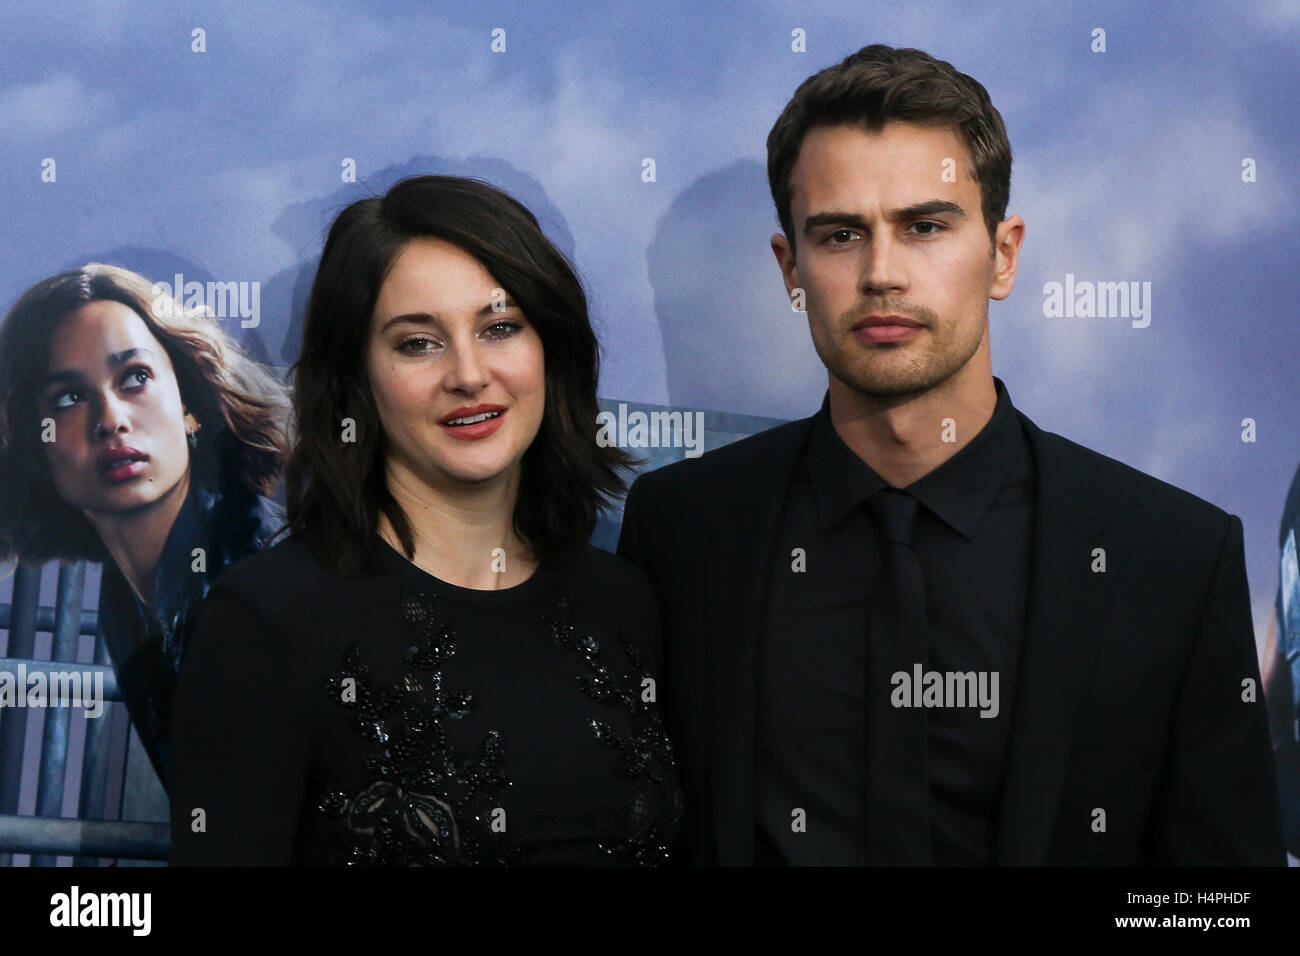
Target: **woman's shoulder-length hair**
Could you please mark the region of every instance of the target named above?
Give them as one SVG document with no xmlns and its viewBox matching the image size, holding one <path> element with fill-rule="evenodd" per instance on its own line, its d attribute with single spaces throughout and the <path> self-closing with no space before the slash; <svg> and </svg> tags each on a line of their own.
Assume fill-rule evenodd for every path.
<svg viewBox="0 0 1300 956">
<path fill-rule="evenodd" d="M 65 501 L 55 489 L 40 437 L 39 391 L 60 319 L 93 301 L 116 301 L 134 310 L 165 351 L 174 368 L 181 400 L 200 425 L 196 446 L 191 452 L 191 481 L 212 482 L 222 487 L 241 486 L 250 493 L 273 496 L 288 452 L 289 399 L 287 386 L 242 351 L 204 307 L 189 308 L 160 292 L 147 277 L 114 265 L 94 263 L 48 277 L 27 289 L 0 323 L 0 560 L 16 557 L 28 561 L 71 559 L 105 560 L 106 552 L 96 532 L 79 509 Z"/>
<path fill-rule="evenodd" d="M 520 486 L 513 517 L 514 530 L 540 560 L 587 544 L 602 506 L 626 489 L 620 470 L 633 464 L 626 451 L 596 443 L 599 348 L 589 317 L 586 295 L 573 267 L 544 234 L 533 214 L 518 201 L 488 183 L 468 178 L 429 175 L 409 178 L 395 184 L 384 196 L 361 199 L 344 208 L 330 227 L 309 299 L 302 347 L 293 375 L 294 442 L 286 468 L 286 499 L 290 529 L 305 532 L 318 560 L 337 575 L 375 569 L 375 534 L 380 514 L 386 515 L 410 560 L 415 556 L 411 528 L 385 481 L 385 438 L 365 368 L 374 307 L 387 274 L 405 243 L 418 238 L 441 238 L 475 257 L 521 309 L 542 340 L 545 366 L 545 407 L 538 435 L 523 456 Z"/>
</svg>

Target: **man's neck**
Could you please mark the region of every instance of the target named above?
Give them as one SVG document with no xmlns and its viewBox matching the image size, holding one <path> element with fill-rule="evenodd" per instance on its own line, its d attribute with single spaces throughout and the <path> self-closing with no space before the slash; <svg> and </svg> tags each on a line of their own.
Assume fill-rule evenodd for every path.
<svg viewBox="0 0 1300 956">
<path fill-rule="evenodd" d="M 893 487 L 905 488 L 937 468 L 964 448 L 989 422 L 996 406 L 997 392 L 991 373 L 963 375 L 959 373 L 931 390 L 906 396 L 878 398 L 854 391 L 833 377 L 830 381 L 830 417 L 837 434 L 852 451 Z"/>
<path fill-rule="evenodd" d="M 439 579 L 463 588 L 490 590 L 514 587 L 530 577 L 538 564 L 514 532 L 513 523 L 519 473 L 477 486 L 434 488 L 412 476 L 410 472 L 390 465 L 387 470 L 388 487 L 408 520 L 415 547 L 414 564 Z M 380 515 L 378 533 L 400 554 L 404 550 L 386 515 Z"/>
</svg>

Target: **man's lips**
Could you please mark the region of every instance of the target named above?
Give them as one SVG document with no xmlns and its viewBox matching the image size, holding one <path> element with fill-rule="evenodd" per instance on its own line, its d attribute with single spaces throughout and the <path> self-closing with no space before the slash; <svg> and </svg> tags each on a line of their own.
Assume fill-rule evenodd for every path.
<svg viewBox="0 0 1300 956">
<path fill-rule="evenodd" d="M 914 320 L 898 314 L 872 314 L 861 319 L 853 325 L 852 331 L 859 339 L 870 342 L 894 342 L 906 340 L 918 334 L 923 326 Z"/>
<path fill-rule="evenodd" d="M 898 314 L 872 314 L 861 319 L 853 325 L 852 330 L 856 332 L 869 327 L 891 326 L 922 327 L 920 323 L 914 320 Z"/>
</svg>

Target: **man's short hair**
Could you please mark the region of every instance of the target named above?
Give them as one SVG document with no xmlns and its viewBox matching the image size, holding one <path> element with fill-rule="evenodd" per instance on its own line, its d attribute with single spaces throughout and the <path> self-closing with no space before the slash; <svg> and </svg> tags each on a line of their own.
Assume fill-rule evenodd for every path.
<svg viewBox="0 0 1300 956">
<path fill-rule="evenodd" d="M 901 121 L 955 130 L 971 155 L 975 178 L 980 188 L 982 211 L 992 244 L 998 223 L 1004 219 L 1009 197 L 1012 155 L 1004 124 L 984 87 L 970 76 L 920 50 L 872 44 L 803 81 L 769 133 L 767 141 L 769 183 L 781 227 L 794 250 L 796 237 L 791 211 L 791 175 L 807 132 L 816 125 L 852 125 L 877 133 L 889 121 Z"/>
</svg>

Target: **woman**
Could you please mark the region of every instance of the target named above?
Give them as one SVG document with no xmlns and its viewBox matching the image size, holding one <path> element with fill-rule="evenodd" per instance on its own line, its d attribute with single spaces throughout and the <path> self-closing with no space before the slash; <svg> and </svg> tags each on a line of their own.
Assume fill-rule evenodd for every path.
<svg viewBox="0 0 1300 956">
<path fill-rule="evenodd" d="M 173 864 L 643 864 L 664 862 L 678 827 L 680 799 L 672 753 L 655 705 L 659 642 L 657 610 L 648 581 L 629 564 L 587 544 L 602 500 L 621 491 L 625 453 L 595 442 L 598 351 L 580 282 L 526 208 L 486 183 L 424 175 L 346 208 L 331 227 L 311 293 L 293 397 L 297 434 L 286 472 L 291 538 L 235 566 L 208 597 L 178 693 L 176 774 L 172 794 Z"/>
<path fill-rule="evenodd" d="M 288 400 L 283 386 L 242 353 L 204 310 L 188 310 L 156 290 L 148 278 L 121 268 L 94 263 L 41 280 L 20 297 L 0 326 L 0 558 L 37 562 L 58 558 L 103 561 L 98 617 L 130 717 L 163 785 L 167 785 L 170 704 L 194 612 L 213 580 L 237 559 L 258 550 L 282 522 L 270 500 L 284 457 Z"/>
</svg>

